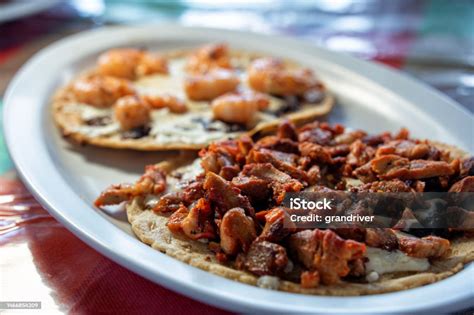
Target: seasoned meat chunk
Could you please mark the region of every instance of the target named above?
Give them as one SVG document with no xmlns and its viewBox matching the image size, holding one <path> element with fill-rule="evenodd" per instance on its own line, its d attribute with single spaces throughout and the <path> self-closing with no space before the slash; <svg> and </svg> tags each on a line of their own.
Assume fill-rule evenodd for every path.
<svg viewBox="0 0 474 315">
<path fill-rule="evenodd" d="M 297 141 L 297 132 L 295 127 L 293 123 L 288 120 L 285 120 L 279 125 L 277 133 L 277 137 L 281 139 L 289 139 L 295 141 Z"/>
<path fill-rule="evenodd" d="M 278 151 L 286 153 L 299 154 L 298 143 L 290 139 L 286 138 L 279 138 L 276 136 L 268 136 L 263 138 L 256 143 L 256 148 L 263 148 L 275 151 Z"/>
<path fill-rule="evenodd" d="M 392 230 L 383 228 L 367 228 L 365 235 L 365 241 L 366 245 L 373 247 L 381 248 L 387 250 L 393 250 L 398 248 L 398 239 L 396 235 Z"/>
<path fill-rule="evenodd" d="M 406 179 L 418 179 L 427 178 L 450 175 L 454 174 L 454 170 L 448 162 L 440 161 L 416 160 L 409 160 L 396 155 L 386 155 L 376 158 L 371 161 L 371 168 L 379 177 L 386 180 L 395 178 Z"/>
<path fill-rule="evenodd" d="M 355 130 L 355 131 L 344 133 L 337 136 L 334 139 L 337 144 L 348 144 L 348 145 L 352 143 L 358 139 L 361 139 L 367 135 L 367 133 L 363 131 L 359 130 Z"/>
<path fill-rule="evenodd" d="M 245 210 L 248 215 L 254 216 L 254 210 L 247 197 L 241 195 L 241 191 L 230 183 L 215 173 L 209 172 L 206 176 L 204 183 L 204 188 L 207 192 L 209 200 L 216 206 L 219 212 L 223 215 L 227 211 L 232 208 L 239 207 Z"/>
<path fill-rule="evenodd" d="M 322 230 L 317 229 L 298 232 L 290 236 L 289 246 L 294 252 L 294 254 L 303 265 L 308 269 L 318 271 L 321 278 L 322 283 L 328 285 L 338 283 L 341 278 L 348 275 L 350 271 L 349 262 L 362 258 L 365 251 L 365 245 L 361 243 L 351 240 L 344 240 L 331 230 Z"/>
<path fill-rule="evenodd" d="M 149 165 L 145 167 L 145 172 L 136 183 L 132 185 L 128 184 L 113 185 L 108 188 L 96 199 L 94 204 L 98 207 L 109 205 L 119 204 L 124 201 L 127 201 L 135 197 L 141 196 L 145 196 L 149 194 L 159 194 L 166 189 L 166 175 L 157 165 Z"/>
<path fill-rule="evenodd" d="M 329 145 L 333 137 L 331 131 L 320 128 L 314 124 L 309 124 L 300 129 L 300 133 L 298 135 L 298 142 L 310 142 L 315 143 L 321 145 Z"/>
<path fill-rule="evenodd" d="M 460 175 L 461 177 L 470 176 L 474 176 L 474 157 L 471 156 L 471 157 L 466 158 L 461 161 L 460 170 Z"/>
<path fill-rule="evenodd" d="M 216 234 L 213 222 L 213 213 L 210 206 L 209 202 L 204 198 L 200 198 L 196 203 L 192 205 L 187 216 L 181 221 L 181 228 L 185 235 L 191 239 L 195 240 L 204 238 L 207 239 L 213 239 Z"/>
<path fill-rule="evenodd" d="M 245 166 L 241 174 L 245 176 L 253 176 L 262 180 L 265 180 L 272 189 L 273 193 L 273 197 L 276 202 L 276 204 L 280 204 L 283 200 L 286 192 L 298 192 L 303 188 L 303 184 L 284 173 L 275 168 L 272 164 L 268 163 L 260 163 L 258 164 L 249 164 Z"/>
<path fill-rule="evenodd" d="M 334 229 L 334 232 L 341 237 L 345 239 L 349 239 L 354 240 L 360 242 L 364 242 L 366 233 L 364 228 L 351 227 L 349 228 L 340 228 Z"/>
<path fill-rule="evenodd" d="M 320 145 L 314 143 L 308 142 L 300 142 L 299 145 L 299 149 L 301 153 L 301 156 L 305 157 L 309 157 L 313 162 L 328 163 L 326 164 L 332 163 L 332 159 L 331 155 L 327 149 Z"/>
<path fill-rule="evenodd" d="M 316 270 L 312 270 L 314 271 L 305 271 L 301 273 L 301 287 L 304 288 L 314 288 L 320 285 L 320 275 L 318 271 Z"/>
<path fill-rule="evenodd" d="M 395 180 L 381 181 L 375 181 L 364 185 L 359 188 L 358 191 L 379 192 L 409 192 L 413 191 L 406 183 L 398 179 L 393 179 Z"/>
<path fill-rule="evenodd" d="M 363 165 L 370 161 L 373 157 L 375 152 L 373 148 L 365 144 L 360 140 L 358 139 L 350 145 L 350 151 L 347 157 L 347 164 L 352 165 L 350 166 L 358 167 Z"/>
<path fill-rule="evenodd" d="M 353 171 L 353 175 L 355 176 L 364 183 L 369 183 L 377 180 L 377 178 L 376 174 L 372 169 L 371 162 L 369 162 L 359 167 Z"/>
<path fill-rule="evenodd" d="M 259 241 L 257 240 L 252 243 L 247 253 L 245 261 L 245 266 L 247 270 L 259 276 L 268 275 L 277 275 L 284 270 L 288 262 L 286 250 L 283 246 L 266 241 Z"/>
<path fill-rule="evenodd" d="M 152 210 L 157 213 L 162 213 L 173 212 L 179 209 L 183 202 L 182 199 L 182 193 L 180 192 L 171 192 L 162 196 L 157 203 L 153 206 Z"/>
<path fill-rule="evenodd" d="M 269 181 L 253 176 L 248 176 L 241 174 L 238 176 L 233 178 L 232 183 L 234 186 L 241 190 L 241 192 L 244 196 L 248 197 L 252 204 L 264 203 L 270 199 L 272 195 L 272 190 L 269 185 Z"/>
<path fill-rule="evenodd" d="M 474 176 L 468 176 L 459 181 L 452 185 L 452 186 L 449 190 L 449 192 L 474 192 Z"/>
<path fill-rule="evenodd" d="M 263 229 L 258 239 L 273 242 L 278 242 L 282 240 L 292 232 L 296 231 L 296 228 L 289 219 L 287 211 L 283 208 L 274 208 L 268 212 L 265 216 L 265 224 Z M 285 219 L 288 226 L 285 227 Z"/>
<path fill-rule="evenodd" d="M 238 149 L 236 143 L 231 141 L 221 142 L 222 143 L 212 145 L 208 148 L 200 152 L 201 160 L 201 165 L 205 172 L 212 172 L 218 174 L 223 177 L 229 180 L 239 172 L 240 168 L 236 161 L 236 157 Z"/>
<path fill-rule="evenodd" d="M 421 159 L 428 155 L 430 151 L 430 145 L 423 143 L 415 143 L 414 141 L 406 140 L 395 140 L 381 146 L 377 149 L 376 156 L 380 156 L 385 155 L 392 154 L 407 158 L 411 160 L 417 159 Z"/>
<path fill-rule="evenodd" d="M 291 176 L 292 177 L 301 181 L 307 181 L 307 176 L 305 172 L 297 168 L 298 156 L 294 154 L 286 153 L 262 148 L 260 149 L 255 149 L 251 150 L 247 158 L 247 164 L 252 163 L 269 163 L 279 170 Z"/>
<path fill-rule="evenodd" d="M 418 238 L 414 236 L 406 234 L 398 233 L 397 235 L 399 243 L 400 250 L 404 252 L 408 255 L 413 257 L 422 258 L 432 258 L 441 257 L 445 255 L 449 251 L 450 245 L 449 240 L 440 237 L 434 236 L 427 236 L 422 238 Z"/>
<path fill-rule="evenodd" d="M 221 240 L 220 245 L 225 254 L 231 255 L 235 255 L 242 251 L 246 253 L 256 236 L 255 223 L 251 217 L 247 216 L 242 208 L 235 207 L 226 212 L 220 225 L 220 236 Z"/>
</svg>

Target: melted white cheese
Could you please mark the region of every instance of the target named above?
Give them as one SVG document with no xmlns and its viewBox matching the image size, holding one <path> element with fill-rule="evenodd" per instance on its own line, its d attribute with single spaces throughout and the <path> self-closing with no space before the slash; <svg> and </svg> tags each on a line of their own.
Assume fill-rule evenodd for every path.
<svg viewBox="0 0 474 315">
<path fill-rule="evenodd" d="M 66 113 L 76 113 L 80 115 L 83 120 L 87 120 L 100 117 L 112 116 L 112 108 L 98 108 L 84 103 L 72 102 L 69 103 L 64 105 L 63 110 Z"/>
<path fill-rule="evenodd" d="M 203 143 L 214 140 L 223 138 L 227 135 L 226 131 L 227 127 L 224 123 L 217 121 L 212 121 L 211 113 L 208 111 L 200 111 L 190 112 L 184 115 L 171 113 L 168 109 L 164 109 L 152 111 L 152 126 L 150 134 L 154 136 L 157 142 L 162 143 L 168 143 L 179 142 L 192 144 L 195 143 Z M 206 127 L 202 122 L 208 123 Z"/>
<path fill-rule="evenodd" d="M 272 290 L 278 290 L 280 282 L 279 278 L 278 277 L 270 276 L 265 275 L 258 278 L 257 283 L 257 285 L 258 287 Z"/>
<path fill-rule="evenodd" d="M 426 271 L 430 266 L 428 259 L 411 257 L 398 250 L 392 251 L 388 251 L 377 248 L 368 247 L 366 253 L 368 260 L 365 264 L 367 274 L 374 272 L 380 275 L 385 273 L 413 271 Z"/>
<path fill-rule="evenodd" d="M 75 128 L 72 128 L 74 132 L 79 132 L 79 133 L 87 135 L 91 137 L 107 136 L 115 134 L 120 131 L 120 127 L 118 123 L 116 122 L 103 126 L 89 126 L 85 125 L 79 126 Z"/>
<path fill-rule="evenodd" d="M 92 120 L 90 119 L 105 117 L 113 117 L 112 112 L 113 113 L 111 108 L 99 108 L 86 104 L 72 102 L 64 105 L 63 110 L 66 113 L 76 114 L 80 116 L 83 121 Z M 120 131 L 120 127 L 118 122 L 112 120 L 112 123 L 102 126 L 90 126 L 85 124 L 76 126 L 75 127 L 71 126 L 72 131 L 76 132 L 92 137 L 106 136 L 115 134 Z"/>
</svg>

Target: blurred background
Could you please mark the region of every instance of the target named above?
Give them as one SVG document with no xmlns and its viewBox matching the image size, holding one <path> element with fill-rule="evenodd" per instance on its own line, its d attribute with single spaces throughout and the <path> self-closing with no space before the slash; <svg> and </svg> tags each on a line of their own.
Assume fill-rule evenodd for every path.
<svg viewBox="0 0 474 315">
<path fill-rule="evenodd" d="M 347 53 L 366 59 L 374 60 L 402 70 L 432 85 L 474 112 L 474 0 L 468 0 L 325 0 L 166 0 L 76 0 L 64 1 L 52 0 L 0 0 L 0 97 L 15 71 L 36 51 L 52 42 L 70 34 L 106 25 L 144 23 L 158 23 L 175 22 L 190 26 L 206 26 L 292 36 L 333 50 Z"/>
<path fill-rule="evenodd" d="M 71 34 L 108 25 L 155 23 L 178 23 L 189 26 L 204 26 L 290 36 L 330 49 L 388 65 L 419 79 L 441 91 L 474 113 L 474 0 L 257 0 L 0 0 L 0 101 L 9 82 L 16 72 L 34 53 L 51 43 Z M 0 136 L 0 173 L 11 167 Z"/>
</svg>

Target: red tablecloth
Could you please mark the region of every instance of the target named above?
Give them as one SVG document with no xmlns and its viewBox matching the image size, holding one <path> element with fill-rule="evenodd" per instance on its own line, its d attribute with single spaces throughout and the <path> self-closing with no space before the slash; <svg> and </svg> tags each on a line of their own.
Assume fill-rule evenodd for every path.
<svg viewBox="0 0 474 315">
<path fill-rule="evenodd" d="M 0 179 L 0 271 L 3 273 L 0 294 L 2 301 L 42 301 L 42 311 L 60 311 L 77 314 L 93 313 L 136 314 L 158 313 L 163 314 L 222 314 L 226 312 L 195 301 L 173 292 L 151 282 L 131 272 L 98 253 L 80 240 L 67 230 L 45 211 L 32 197 L 20 182 L 16 180 Z M 43 295 L 46 291 L 49 296 L 47 299 Z M 35 268 L 31 268 L 33 262 Z"/>
</svg>

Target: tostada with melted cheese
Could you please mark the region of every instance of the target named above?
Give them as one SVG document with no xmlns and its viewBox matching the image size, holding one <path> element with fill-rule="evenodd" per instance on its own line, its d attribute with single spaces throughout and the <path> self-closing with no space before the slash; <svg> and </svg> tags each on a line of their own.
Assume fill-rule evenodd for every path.
<svg viewBox="0 0 474 315">
<path fill-rule="evenodd" d="M 244 133 L 268 132 L 274 129 L 283 117 L 299 123 L 327 115 L 331 111 L 334 101 L 331 95 L 310 69 L 305 68 L 291 61 L 231 50 L 226 44 L 210 44 L 199 48 L 158 54 L 143 50 L 128 48 L 111 49 L 99 56 L 95 68 L 80 75 L 56 93 L 53 99 L 53 116 L 63 135 L 78 142 L 107 147 L 143 150 L 200 149 L 215 140 L 237 137 Z"/>
<path fill-rule="evenodd" d="M 416 193 L 437 192 L 448 194 L 467 194 L 471 201 L 474 193 L 474 157 L 454 147 L 430 141 L 411 138 L 406 128 L 395 134 L 387 132 L 371 136 L 361 130 L 348 130 L 340 125 L 314 122 L 298 127 L 285 120 L 274 134 L 255 140 L 247 136 L 215 142 L 201 150 L 197 160 L 177 159 L 146 167 L 144 175 L 134 184 L 113 185 L 104 191 L 94 203 L 98 208 L 125 203 L 128 218 L 134 232 L 141 241 L 164 253 L 191 265 L 224 277 L 260 287 L 290 292 L 321 295 L 364 295 L 404 290 L 429 284 L 453 275 L 474 259 L 474 210 L 471 203 L 463 203 L 461 207 L 450 207 L 448 220 L 457 219 L 453 228 L 420 229 L 415 227 L 423 220 L 411 207 L 393 207 L 395 223 L 391 228 L 366 227 L 324 228 L 304 228 L 285 224 L 290 211 L 283 202 L 287 194 L 301 192 L 324 192 L 332 194 L 348 191 L 364 194 L 394 193 L 411 195 Z M 370 195 L 355 206 L 358 212 L 371 212 Z"/>
</svg>

